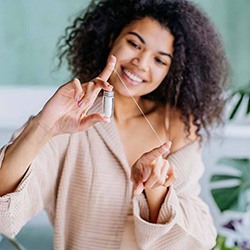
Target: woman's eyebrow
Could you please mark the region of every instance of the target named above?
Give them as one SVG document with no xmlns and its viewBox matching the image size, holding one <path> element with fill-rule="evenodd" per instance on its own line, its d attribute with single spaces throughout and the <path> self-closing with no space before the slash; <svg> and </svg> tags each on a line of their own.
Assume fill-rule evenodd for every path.
<svg viewBox="0 0 250 250">
<path fill-rule="evenodd" d="M 130 31 L 132 32 L 129 32 L 127 33 L 135 36 L 144 44 L 146 44 L 145 40 L 137 33 L 135 32 Z M 172 58 L 171 54 L 165 52 L 159 51 L 158 53 L 162 55 L 167 56 L 172 60 L 173 60 L 173 56 Z"/>
<path fill-rule="evenodd" d="M 158 53 L 160 54 L 168 57 L 172 60 L 173 60 L 173 58 L 171 54 L 164 52 L 159 51 Z"/>
<path fill-rule="evenodd" d="M 145 44 L 145 41 L 138 33 L 134 32 L 130 31 L 132 32 L 129 32 L 127 33 L 135 36 L 144 44 Z"/>
</svg>

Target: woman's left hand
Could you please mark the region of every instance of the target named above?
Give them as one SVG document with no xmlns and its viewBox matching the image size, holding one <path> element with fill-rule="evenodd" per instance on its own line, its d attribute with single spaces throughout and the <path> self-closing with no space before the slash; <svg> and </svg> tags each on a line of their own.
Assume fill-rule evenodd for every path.
<svg viewBox="0 0 250 250">
<path fill-rule="evenodd" d="M 169 162 L 169 161 L 163 158 L 163 154 L 164 155 L 169 152 L 171 145 L 171 141 L 165 143 L 159 147 L 154 149 L 153 150 L 142 155 L 136 162 L 132 167 L 131 172 L 131 179 L 134 184 L 134 195 L 138 195 L 142 193 L 144 189 L 153 189 L 161 186 L 168 187 L 173 183 L 176 178 L 173 166 Z"/>
</svg>

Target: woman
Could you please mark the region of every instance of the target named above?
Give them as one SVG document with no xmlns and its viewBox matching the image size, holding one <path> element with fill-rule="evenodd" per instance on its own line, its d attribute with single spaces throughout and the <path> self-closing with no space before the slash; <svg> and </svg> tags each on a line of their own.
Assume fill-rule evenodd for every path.
<svg viewBox="0 0 250 250">
<path fill-rule="evenodd" d="M 227 63 L 217 34 L 205 15 L 189 1 L 157 0 L 103 0 L 98 3 L 93 2 L 85 13 L 76 19 L 73 26 L 69 28 L 61 46 L 61 59 L 66 56 L 75 79 L 62 86 L 46 104 L 39 114 L 31 118 L 23 129 L 15 134 L 12 142 L 4 147 L 1 152 L 0 184 L 1 232 L 14 236 L 27 221 L 45 207 L 54 228 L 54 249 L 211 249 L 215 244 L 216 233 L 210 213 L 207 207 L 198 196 L 200 191 L 199 180 L 204 170 L 200 150 L 202 134 L 201 129 L 208 131 L 209 125 L 220 120 L 223 106 L 222 87 L 226 80 L 227 72 Z M 102 90 L 115 92 L 114 116 L 110 119 L 102 115 L 101 104 L 102 98 L 98 95 Z M 147 123 L 143 114 L 148 118 Z"/>
</svg>

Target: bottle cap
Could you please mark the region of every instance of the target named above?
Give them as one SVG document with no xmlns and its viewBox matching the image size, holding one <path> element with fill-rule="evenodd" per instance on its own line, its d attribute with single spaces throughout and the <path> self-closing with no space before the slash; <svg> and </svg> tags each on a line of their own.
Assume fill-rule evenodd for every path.
<svg viewBox="0 0 250 250">
<path fill-rule="evenodd" d="M 106 97 L 114 97 L 114 91 L 104 91 L 103 95 Z"/>
</svg>

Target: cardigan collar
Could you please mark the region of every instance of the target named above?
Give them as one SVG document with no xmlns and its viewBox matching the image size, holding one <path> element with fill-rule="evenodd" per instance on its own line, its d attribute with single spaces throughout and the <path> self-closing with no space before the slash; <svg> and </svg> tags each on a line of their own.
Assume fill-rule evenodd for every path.
<svg viewBox="0 0 250 250">
<path fill-rule="evenodd" d="M 120 162 L 124 169 L 128 177 L 130 178 L 130 168 L 120 137 L 119 132 L 117 128 L 116 123 L 113 117 L 110 119 L 110 123 L 103 123 L 105 122 L 98 123 L 93 126 L 106 143 L 110 150 Z M 97 113 L 102 113 L 102 97 L 98 97 L 93 105 L 90 110 L 90 113 L 94 113 L 99 112 Z"/>
</svg>

